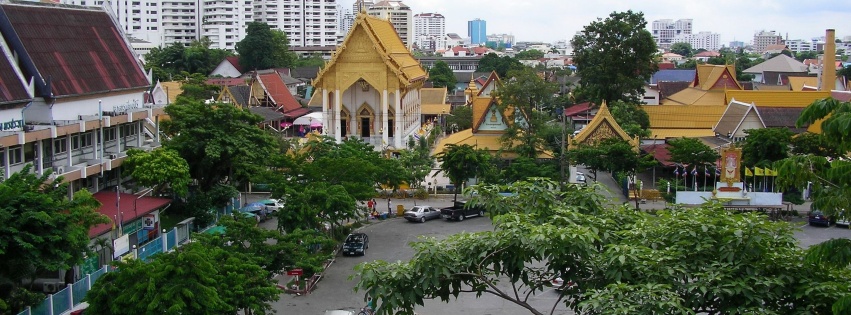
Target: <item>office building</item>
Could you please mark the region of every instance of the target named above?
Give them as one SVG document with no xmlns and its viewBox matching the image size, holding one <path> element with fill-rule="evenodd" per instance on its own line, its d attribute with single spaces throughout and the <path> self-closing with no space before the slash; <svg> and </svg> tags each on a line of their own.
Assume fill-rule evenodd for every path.
<svg viewBox="0 0 851 315">
<path fill-rule="evenodd" d="M 720 34 L 716 33 L 708 32 L 701 32 L 694 34 L 681 34 L 676 36 L 672 39 L 672 43 L 676 43 L 680 42 L 689 43 L 693 49 L 703 49 L 711 51 L 716 51 L 720 49 Z"/>
<path fill-rule="evenodd" d="M 400 1 L 396 0 L 388 0 L 378 2 L 369 7 L 367 11 L 368 15 L 376 17 L 390 21 L 399 36 L 408 49 L 411 49 L 414 40 L 412 11 L 409 7 Z"/>
<path fill-rule="evenodd" d="M 446 42 L 445 19 L 443 15 L 436 13 L 422 13 L 414 15 L 414 32 L 415 44 L 420 50 L 432 52 L 446 48 Z"/>
<path fill-rule="evenodd" d="M 778 34 L 774 31 L 769 31 L 761 30 L 763 31 L 756 32 L 753 39 L 752 47 L 755 52 L 761 53 L 765 51 L 768 46 L 772 45 L 776 45 L 783 44 L 783 40 L 782 36 Z"/>
<path fill-rule="evenodd" d="M 468 22 L 468 36 L 470 40 L 471 45 L 483 45 L 487 43 L 486 21 L 477 18 Z"/>
<path fill-rule="evenodd" d="M 287 34 L 291 47 L 335 46 L 338 41 L 337 0 L 317 0 L 313 1 L 295 0 L 254 0 L 254 21 L 267 23 L 274 28 L 281 30 Z"/>
<path fill-rule="evenodd" d="M 675 21 L 668 19 L 659 20 L 653 21 L 651 25 L 651 32 L 653 37 L 656 42 L 658 48 L 667 50 L 673 42 L 674 38 L 679 35 L 683 35 L 692 34 L 692 19 L 682 19 Z"/>
<path fill-rule="evenodd" d="M 374 0 L 355 0 L 355 1 L 352 8 L 352 12 L 355 16 L 359 13 L 368 11 L 369 8 L 374 4 Z"/>
</svg>

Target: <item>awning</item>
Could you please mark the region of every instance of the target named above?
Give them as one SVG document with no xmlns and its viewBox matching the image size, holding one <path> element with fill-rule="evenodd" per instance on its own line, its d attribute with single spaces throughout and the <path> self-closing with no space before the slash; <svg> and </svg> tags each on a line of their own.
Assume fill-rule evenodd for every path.
<svg viewBox="0 0 851 315">
<path fill-rule="evenodd" d="M 142 197 L 132 194 L 122 193 L 118 194 L 114 191 L 101 191 L 93 195 L 101 204 L 98 212 L 108 217 L 111 222 L 92 227 L 89 231 L 89 237 L 93 238 L 105 233 L 118 226 L 117 220 L 119 211 L 120 210 L 123 223 L 128 223 L 167 205 L 171 203 L 172 199 L 152 197 Z M 116 201 L 117 197 L 120 201 L 117 205 Z"/>
</svg>

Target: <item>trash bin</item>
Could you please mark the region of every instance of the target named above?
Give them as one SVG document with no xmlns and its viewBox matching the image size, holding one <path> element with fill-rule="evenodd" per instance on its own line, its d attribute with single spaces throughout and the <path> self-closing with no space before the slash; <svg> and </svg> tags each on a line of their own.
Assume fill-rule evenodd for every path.
<svg viewBox="0 0 851 315">
<path fill-rule="evenodd" d="M 379 218 L 383 220 L 386 219 L 387 219 L 387 213 L 381 213 L 379 216 Z"/>
<path fill-rule="evenodd" d="M 405 210 L 404 205 L 397 205 L 397 210 L 396 215 L 399 217 L 405 216 L 404 215 Z"/>
</svg>

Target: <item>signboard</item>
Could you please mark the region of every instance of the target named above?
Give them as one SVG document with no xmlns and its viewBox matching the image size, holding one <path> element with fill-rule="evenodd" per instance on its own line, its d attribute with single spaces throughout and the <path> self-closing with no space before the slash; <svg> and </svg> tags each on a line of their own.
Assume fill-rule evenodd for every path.
<svg viewBox="0 0 851 315">
<path fill-rule="evenodd" d="M 12 119 L 9 121 L 0 123 L 0 130 L 4 131 L 22 128 L 24 126 L 24 122 L 21 118 L 21 120 L 16 119 Z"/>
<path fill-rule="evenodd" d="M 81 273 L 84 275 L 88 274 L 92 274 L 98 270 L 99 269 L 99 258 L 97 255 L 95 255 L 86 258 L 81 266 Z"/>
<path fill-rule="evenodd" d="M 287 275 L 294 276 L 299 276 L 303 275 L 303 269 L 299 268 L 295 268 L 297 269 L 288 270 L 287 273 Z"/>
<path fill-rule="evenodd" d="M 130 248 L 129 239 L 129 235 L 124 235 L 113 241 L 113 246 L 114 250 L 113 257 L 117 258 L 126 253 L 129 252 Z"/>
<path fill-rule="evenodd" d="M 145 230 L 154 230 L 156 227 L 156 221 L 157 223 L 156 216 L 153 214 L 150 214 L 143 216 L 141 220 L 142 222 L 142 228 Z"/>
</svg>

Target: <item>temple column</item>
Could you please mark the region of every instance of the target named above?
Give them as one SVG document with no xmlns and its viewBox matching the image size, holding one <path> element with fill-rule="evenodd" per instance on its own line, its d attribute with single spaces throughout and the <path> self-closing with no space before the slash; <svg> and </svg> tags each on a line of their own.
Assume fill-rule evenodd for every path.
<svg viewBox="0 0 851 315">
<path fill-rule="evenodd" d="M 394 110 L 395 114 L 394 123 L 394 147 L 398 149 L 402 147 L 402 141 L 403 135 L 402 131 L 405 125 L 401 118 L 403 114 L 402 109 L 402 102 L 399 89 L 396 89 L 394 95 Z"/>
<path fill-rule="evenodd" d="M 322 112 L 326 114 L 327 115 L 330 110 L 329 109 L 329 105 L 328 90 L 323 88 L 321 91 L 322 108 Z M 327 118 L 323 122 L 323 130 L 327 130 L 328 127 L 329 129 L 330 124 Z"/>
<path fill-rule="evenodd" d="M 335 96 L 333 113 L 330 115 L 334 120 L 334 137 L 337 142 L 342 141 L 341 134 L 341 119 L 340 115 L 341 109 L 341 103 L 342 97 L 339 89 L 335 89 Z M 325 117 L 325 121 L 329 119 L 329 117 Z"/>
<path fill-rule="evenodd" d="M 382 93 L 381 110 L 380 108 L 381 113 L 382 125 L 382 133 L 381 135 L 382 139 L 381 146 L 383 151 L 383 146 L 388 144 L 389 124 L 388 117 L 389 111 L 388 92 L 385 87 Z"/>
</svg>

